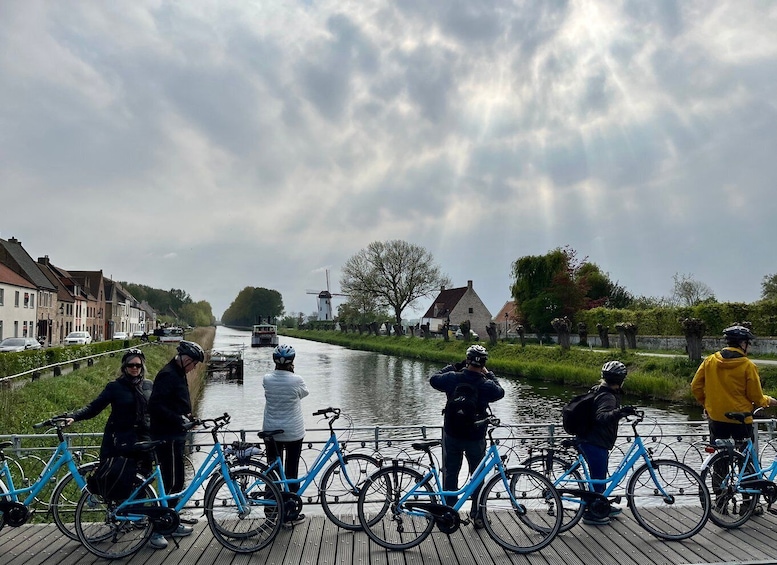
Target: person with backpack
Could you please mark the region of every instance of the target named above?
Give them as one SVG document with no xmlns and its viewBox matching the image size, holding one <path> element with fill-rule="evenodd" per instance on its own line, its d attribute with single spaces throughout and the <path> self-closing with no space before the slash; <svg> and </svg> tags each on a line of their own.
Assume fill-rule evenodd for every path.
<svg viewBox="0 0 777 565">
<path fill-rule="evenodd" d="M 607 479 L 608 471 L 609 453 L 615 445 L 620 418 L 636 414 L 636 409 L 632 406 L 621 406 L 622 386 L 628 372 L 626 366 L 621 361 L 608 361 L 601 368 L 601 382 L 588 391 L 594 394 L 590 408 L 589 425 L 580 427 L 576 435 L 579 447 L 587 463 L 591 479 L 602 480 Z M 611 504 L 608 516 L 598 517 L 587 511 L 583 514 L 583 523 L 591 525 L 604 525 L 610 523 L 610 518 L 621 515 L 622 509 Z M 593 487 L 594 492 L 604 492 L 606 485 L 598 482 Z"/>
<path fill-rule="evenodd" d="M 463 362 L 447 366 L 430 377 L 430 384 L 433 388 L 446 394 L 447 400 L 443 411 L 444 417 L 442 440 L 443 461 L 442 470 L 444 491 L 458 491 L 458 478 L 465 455 L 470 473 L 474 471 L 486 453 L 486 425 L 476 423 L 486 417 L 489 404 L 504 398 L 504 390 L 498 382 L 493 372 L 486 369 L 488 353 L 482 345 L 472 345 L 467 349 L 466 358 Z M 472 506 L 471 519 L 475 529 L 483 528 L 484 524 L 477 507 L 478 490 L 472 494 Z M 446 505 L 453 506 L 457 501 L 457 496 L 446 497 Z"/>
</svg>

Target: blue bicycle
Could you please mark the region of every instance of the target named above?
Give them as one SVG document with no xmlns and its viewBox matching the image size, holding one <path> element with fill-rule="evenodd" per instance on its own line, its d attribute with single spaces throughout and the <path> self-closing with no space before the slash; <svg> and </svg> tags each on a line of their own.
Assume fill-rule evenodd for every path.
<svg viewBox="0 0 777 565">
<path fill-rule="evenodd" d="M 728 439 L 718 439 L 712 448 L 712 454 L 703 462 L 701 476 L 711 493 L 713 500 L 710 518 L 716 525 L 729 529 L 738 528 L 754 515 L 764 510 L 759 505 L 760 499 L 765 500 L 769 513 L 776 513 L 772 506 L 777 500 L 777 458 L 767 466 L 762 468 L 752 437 L 739 441 Z M 736 420 L 743 424 L 747 418 L 754 416 L 760 412 L 762 407 L 750 412 L 731 412 L 724 414 L 727 418 Z"/>
<path fill-rule="evenodd" d="M 697 472 L 685 464 L 669 459 L 654 459 L 637 431 L 637 425 L 644 420 L 644 412 L 639 410 L 631 424 L 635 438 L 626 453 L 608 478 L 599 480 L 591 478 L 587 463 L 575 438 L 561 441 L 562 449 L 544 448 L 542 454 L 531 456 L 522 464 L 549 477 L 561 495 L 563 506 L 561 532 L 576 526 L 587 509 L 596 518 L 609 517 L 611 502 L 620 502 L 621 497 L 614 492 L 631 473 L 626 488 L 626 499 L 634 517 L 641 526 L 656 537 L 668 540 L 681 540 L 693 536 L 703 528 L 710 515 L 710 494 L 704 482 Z M 594 492 L 594 485 L 604 485 L 604 493 Z"/>
<path fill-rule="evenodd" d="M 97 466 L 97 462 L 92 462 L 82 465 L 78 464 L 70 449 L 63 431 L 67 426 L 67 417 L 56 417 L 33 425 L 35 429 L 53 427 L 56 431 L 59 443 L 38 477 L 33 483 L 20 488 L 16 487 L 3 450 L 13 446 L 11 442 L 0 442 L 0 529 L 6 524 L 12 527 L 19 527 L 28 521 L 32 513 L 30 508 L 40 493 L 57 478 L 62 469 L 69 471 L 56 484 L 49 503 L 49 509 L 58 528 L 70 539 L 78 540 L 73 523 L 75 505 L 86 484 L 85 475 Z"/>
<path fill-rule="evenodd" d="M 229 414 L 213 419 L 199 420 L 194 423 L 207 428 L 212 423 L 213 446 L 186 489 L 178 493 L 166 493 L 160 469 L 157 465 L 149 477 L 139 477 L 139 483 L 127 499 L 121 501 L 111 500 L 85 490 L 77 504 L 75 512 L 75 527 L 79 539 L 89 551 L 98 556 L 109 559 L 122 558 L 133 554 L 146 544 L 155 532 L 164 535 L 171 535 L 180 525 L 179 513 L 199 488 L 207 482 L 204 510 L 212 533 L 223 546 L 237 553 L 249 553 L 257 551 L 269 545 L 280 530 L 283 519 L 283 505 L 280 491 L 266 475 L 252 468 L 242 466 L 230 467 L 217 433 L 230 421 Z M 135 449 L 152 451 L 161 441 L 136 443 Z M 155 480 L 159 491 L 158 495 L 151 486 Z"/>
<path fill-rule="evenodd" d="M 318 487 L 319 501 L 327 517 L 341 528 L 354 531 L 361 529 L 357 516 L 357 502 L 361 486 L 370 474 L 380 468 L 380 461 L 372 456 L 358 453 L 344 454 L 343 449 L 344 445 L 338 438 L 333 426 L 342 414 L 340 408 L 331 407 L 315 411 L 312 416 L 322 416 L 328 419 L 329 437 L 307 473 L 295 479 L 286 477 L 281 458 L 270 461 L 264 471 L 274 479 L 283 492 L 286 520 L 292 521 L 300 515 L 302 508 L 302 501 L 307 489 L 323 471 L 322 477 Z M 266 442 L 274 442 L 274 436 L 283 433 L 283 429 L 259 432 L 259 436 Z M 297 493 L 291 492 L 291 485 L 298 485 Z M 334 458 L 332 465 L 325 466 Z"/>
<path fill-rule="evenodd" d="M 527 468 L 505 468 L 504 461 L 492 436 L 494 429 L 501 424 L 497 418 L 490 416 L 478 424 L 488 424 L 489 447 L 480 463 L 464 486 L 455 491 L 444 491 L 439 470 L 431 450 L 441 444 L 440 439 L 413 443 L 412 447 L 427 454 L 429 465 L 420 472 L 417 462 L 396 460 L 371 475 L 361 490 L 358 502 L 358 514 L 361 524 L 370 538 L 381 546 L 391 550 L 404 550 L 418 545 L 431 534 L 434 527 L 447 534 L 455 532 L 463 522 L 459 513 L 470 497 L 485 483 L 477 499 L 478 510 L 488 535 L 505 549 L 520 553 L 527 553 L 540 550 L 552 542 L 561 527 L 561 500 L 557 491 L 545 476 Z M 445 505 L 444 500 L 458 496 L 457 502 L 452 506 Z"/>
</svg>

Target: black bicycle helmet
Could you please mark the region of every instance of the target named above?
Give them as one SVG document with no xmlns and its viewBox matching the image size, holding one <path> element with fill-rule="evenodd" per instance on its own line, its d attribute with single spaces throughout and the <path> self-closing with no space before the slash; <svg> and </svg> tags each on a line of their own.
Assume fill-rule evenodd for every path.
<svg viewBox="0 0 777 565">
<path fill-rule="evenodd" d="M 294 348 L 291 345 L 281 344 L 276 347 L 273 352 L 273 360 L 276 365 L 284 365 L 293 363 L 296 355 Z"/>
<path fill-rule="evenodd" d="M 481 367 L 485 366 L 489 356 L 487 350 L 483 346 L 479 345 L 472 345 L 467 349 L 466 354 L 466 358 L 470 364 L 477 367 Z"/>
<path fill-rule="evenodd" d="M 197 343 L 185 340 L 180 342 L 177 348 L 178 355 L 184 355 L 189 357 L 196 362 L 204 362 L 205 356 L 203 349 Z"/>
<path fill-rule="evenodd" d="M 754 335 L 747 327 L 739 325 L 734 325 L 723 330 L 724 336 L 728 344 L 737 345 L 744 340 L 748 343 L 756 338 Z"/>
<path fill-rule="evenodd" d="M 627 375 L 627 368 L 621 361 L 609 361 L 602 366 L 601 375 L 604 381 L 609 384 L 622 384 Z"/>
<path fill-rule="evenodd" d="M 135 348 L 131 348 L 126 351 L 121 358 L 122 366 L 126 364 L 129 359 L 136 357 L 140 357 L 143 362 L 145 362 L 145 356 L 141 349 Z"/>
</svg>

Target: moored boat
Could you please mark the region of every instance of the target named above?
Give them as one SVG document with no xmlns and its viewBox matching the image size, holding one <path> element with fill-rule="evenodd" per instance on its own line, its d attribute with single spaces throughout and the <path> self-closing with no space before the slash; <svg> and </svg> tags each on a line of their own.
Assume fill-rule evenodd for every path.
<svg viewBox="0 0 777 565">
<path fill-rule="evenodd" d="M 258 324 L 253 326 L 251 340 L 251 347 L 273 347 L 279 344 L 277 333 L 277 326 L 270 324 Z"/>
</svg>

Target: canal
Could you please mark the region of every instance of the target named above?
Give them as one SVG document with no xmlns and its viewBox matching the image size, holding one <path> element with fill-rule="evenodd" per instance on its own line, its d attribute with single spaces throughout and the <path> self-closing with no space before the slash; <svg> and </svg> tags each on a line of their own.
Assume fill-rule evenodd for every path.
<svg viewBox="0 0 777 565">
<path fill-rule="evenodd" d="M 311 416 L 314 411 L 329 406 L 338 407 L 350 416 L 355 427 L 420 425 L 439 426 L 445 396 L 428 385 L 429 376 L 441 367 L 437 364 L 348 349 L 338 346 L 281 336 L 281 342 L 291 344 L 296 349 L 295 372 L 304 378 L 310 395 L 302 401 L 307 428 L 321 428 L 323 424 L 318 417 Z M 250 348 L 250 332 L 218 326 L 213 349 L 245 346 L 244 380 L 240 383 L 221 378 L 209 378 L 197 412 L 199 417 L 210 417 L 228 411 L 232 417 L 232 428 L 261 429 L 264 403 L 262 376 L 273 368 L 271 348 Z M 506 423 L 541 423 L 560 422 L 561 406 L 578 391 L 547 383 L 511 378 L 499 378 L 506 392 L 504 399 L 492 405 L 492 411 Z M 649 415 L 660 421 L 700 420 L 700 411 L 694 407 L 661 403 L 641 404 Z"/>
</svg>

